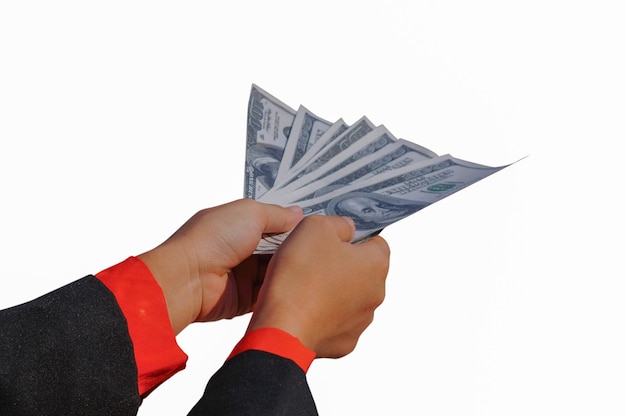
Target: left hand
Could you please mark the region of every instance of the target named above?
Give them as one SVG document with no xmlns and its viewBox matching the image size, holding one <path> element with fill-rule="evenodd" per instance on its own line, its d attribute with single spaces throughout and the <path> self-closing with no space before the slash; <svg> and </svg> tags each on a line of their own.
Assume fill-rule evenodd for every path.
<svg viewBox="0 0 626 416">
<path fill-rule="evenodd" d="M 290 231 L 303 217 L 302 211 L 297 207 L 286 208 L 276 205 L 260 203 L 251 199 L 243 199 L 200 211 L 193 216 L 167 240 L 157 247 L 139 256 L 148 266 L 163 290 L 174 332 L 178 334 L 190 323 L 198 321 L 212 321 L 231 318 L 249 312 L 254 304 L 270 255 L 252 255 L 264 233 L 279 233 Z"/>
</svg>

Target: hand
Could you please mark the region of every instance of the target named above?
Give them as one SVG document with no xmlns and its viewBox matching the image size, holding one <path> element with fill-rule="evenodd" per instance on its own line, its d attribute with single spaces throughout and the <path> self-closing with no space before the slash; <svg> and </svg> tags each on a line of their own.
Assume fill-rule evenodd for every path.
<svg viewBox="0 0 626 416">
<path fill-rule="evenodd" d="M 302 219 L 302 210 L 297 207 L 286 208 L 276 205 L 265 204 L 249 199 L 243 199 L 200 211 L 191 218 L 167 240 L 157 247 L 139 256 L 148 266 L 163 290 L 172 326 L 176 335 L 189 324 L 196 321 L 209 321 L 232 317 L 249 312 L 255 302 L 259 286 L 263 279 L 269 256 L 251 256 L 263 233 L 279 233 L 289 231 Z"/>
<path fill-rule="evenodd" d="M 351 352 L 355 347 L 360 336 L 373 320 L 374 311 L 384 299 L 386 277 L 389 265 L 389 247 L 383 238 L 377 237 L 357 245 L 349 243 L 355 230 L 353 221 L 346 217 L 308 216 L 294 229 L 274 255 L 269 264 L 264 284 L 260 290 L 248 331 L 268 327 L 281 329 L 296 337 L 307 347 L 316 352 L 317 357 L 338 358 Z"/>
</svg>

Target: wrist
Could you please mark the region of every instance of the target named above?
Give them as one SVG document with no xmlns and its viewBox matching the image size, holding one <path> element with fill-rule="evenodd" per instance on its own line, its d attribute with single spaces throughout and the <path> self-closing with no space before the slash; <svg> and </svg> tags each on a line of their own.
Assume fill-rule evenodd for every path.
<svg viewBox="0 0 626 416">
<path fill-rule="evenodd" d="M 190 266 L 191 262 L 184 250 L 177 250 L 175 245 L 171 246 L 165 243 L 153 249 L 138 256 L 150 270 L 163 292 L 171 324 L 175 334 L 179 334 L 185 327 L 194 322 L 199 313 L 202 300 L 202 286 L 200 280 Z"/>
<path fill-rule="evenodd" d="M 296 337 L 289 333 L 277 328 L 260 328 L 248 332 L 235 347 L 227 359 L 230 359 L 246 351 L 253 350 L 262 351 L 276 355 L 290 360 L 297 364 L 306 374 L 312 362 L 316 357 L 316 353 L 308 348 Z"/>
<path fill-rule="evenodd" d="M 304 314 L 300 314 L 301 308 L 294 307 L 288 310 L 284 310 L 275 308 L 265 308 L 254 313 L 246 332 L 246 335 L 267 328 L 274 328 L 290 335 L 299 340 L 300 343 L 309 350 L 316 352 L 315 336 L 311 336 L 312 331 L 307 331 L 306 328 L 315 326 L 309 325 L 309 318 Z"/>
</svg>

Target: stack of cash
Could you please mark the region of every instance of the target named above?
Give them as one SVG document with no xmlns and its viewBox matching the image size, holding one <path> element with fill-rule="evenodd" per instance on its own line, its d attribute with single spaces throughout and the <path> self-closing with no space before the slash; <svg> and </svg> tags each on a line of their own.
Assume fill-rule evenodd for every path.
<svg viewBox="0 0 626 416">
<path fill-rule="evenodd" d="M 378 234 L 383 228 L 496 172 L 504 167 L 490 167 L 458 159 L 447 154 L 440 156 L 426 148 L 406 140 L 397 138 L 381 124 L 377 126 L 364 116 L 351 125 L 341 119 L 329 123 L 301 105 L 295 110 L 253 83 L 250 93 L 247 116 L 247 126 L 244 197 L 284 206 L 299 205 L 306 215 L 318 214 L 349 216 L 355 221 L 356 231 L 353 242 L 358 243 Z M 264 236 L 255 253 L 270 253 L 275 251 L 288 233 Z"/>
</svg>

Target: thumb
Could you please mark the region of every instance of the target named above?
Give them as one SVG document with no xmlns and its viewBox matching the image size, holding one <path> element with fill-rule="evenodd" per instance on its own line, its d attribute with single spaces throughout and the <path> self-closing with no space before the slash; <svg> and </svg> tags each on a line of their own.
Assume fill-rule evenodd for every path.
<svg viewBox="0 0 626 416">
<path fill-rule="evenodd" d="M 259 217 L 262 222 L 262 233 L 280 233 L 292 230 L 303 217 L 302 209 L 298 206 L 283 207 L 275 204 L 270 204 L 258 203 L 258 209 L 260 210 Z"/>
<path fill-rule="evenodd" d="M 342 240 L 340 241 L 349 242 L 353 239 L 356 229 L 354 221 L 351 217 L 341 216 L 339 217 L 334 217 L 338 219 L 337 224 L 338 237 Z"/>
<path fill-rule="evenodd" d="M 337 216 L 329 216 L 318 214 L 306 217 L 306 226 L 312 229 L 313 232 L 321 233 L 327 238 L 331 238 L 334 236 L 343 242 L 349 242 L 353 239 L 355 231 L 355 225 L 353 220 L 349 217 Z M 293 231 L 298 231 L 297 229 Z"/>
</svg>

